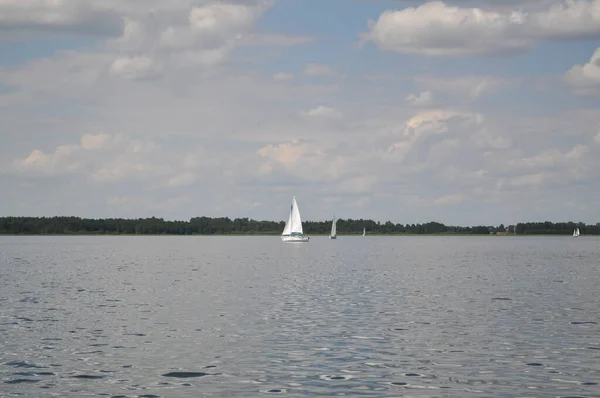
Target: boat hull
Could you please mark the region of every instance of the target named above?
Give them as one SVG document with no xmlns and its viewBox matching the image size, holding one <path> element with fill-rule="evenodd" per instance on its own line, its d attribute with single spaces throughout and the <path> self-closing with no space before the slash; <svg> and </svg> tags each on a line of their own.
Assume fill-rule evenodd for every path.
<svg viewBox="0 0 600 398">
<path fill-rule="evenodd" d="M 337 237 L 335 236 L 331 236 L 328 238 L 333 239 L 337 239 Z"/>
<path fill-rule="evenodd" d="M 290 243 L 296 242 L 300 242 L 298 243 L 305 242 L 309 242 L 309 238 L 310 239 L 308 236 L 298 235 L 287 235 L 285 236 L 281 236 L 281 240 L 284 242 L 292 242 Z"/>
</svg>

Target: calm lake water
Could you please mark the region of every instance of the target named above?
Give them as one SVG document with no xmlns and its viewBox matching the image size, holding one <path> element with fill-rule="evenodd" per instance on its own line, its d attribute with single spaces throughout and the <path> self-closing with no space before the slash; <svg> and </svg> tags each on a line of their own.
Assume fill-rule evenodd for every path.
<svg viewBox="0 0 600 398">
<path fill-rule="evenodd" d="M 445 397 L 600 397 L 600 237 L 339 237 L 336 241 L 314 236 L 308 244 L 281 243 L 279 237 L 122 237 L 0 237 L 0 396 L 43 397 L 259 397 L 269 395 L 298 396 Z"/>
</svg>

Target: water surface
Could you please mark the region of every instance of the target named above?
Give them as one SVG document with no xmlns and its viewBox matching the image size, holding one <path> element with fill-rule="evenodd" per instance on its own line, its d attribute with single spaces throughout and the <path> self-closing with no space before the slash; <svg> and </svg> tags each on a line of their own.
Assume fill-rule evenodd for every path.
<svg viewBox="0 0 600 398">
<path fill-rule="evenodd" d="M 452 397 L 600 397 L 600 237 L 340 237 L 335 241 L 314 236 L 308 244 L 284 244 L 276 237 L 117 237 L 0 237 L 0 395 L 27 397 L 180 397 L 201 396 L 230 397 L 291 396 Z"/>
</svg>

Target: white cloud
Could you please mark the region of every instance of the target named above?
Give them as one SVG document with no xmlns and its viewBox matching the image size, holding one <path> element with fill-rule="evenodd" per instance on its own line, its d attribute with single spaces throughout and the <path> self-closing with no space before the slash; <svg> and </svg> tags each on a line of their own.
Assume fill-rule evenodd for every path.
<svg viewBox="0 0 600 398">
<path fill-rule="evenodd" d="M 28 156 L 21 160 L 14 160 L 12 167 L 12 172 L 22 175 L 51 176 L 62 174 L 68 174 L 79 171 L 82 167 L 82 162 L 77 158 L 79 147 L 75 145 L 62 145 L 57 147 L 53 153 L 46 154 L 38 149 L 32 151 Z"/>
<path fill-rule="evenodd" d="M 531 24 L 532 36 L 544 39 L 556 39 L 560 40 L 580 38 L 586 39 L 600 36 L 600 0 L 569 0 L 555 3 L 550 6 L 549 9 L 538 12 L 531 15 Z"/>
<path fill-rule="evenodd" d="M 252 25 L 256 17 L 256 13 L 254 9 L 243 5 L 222 3 L 214 3 L 203 7 L 194 7 L 190 12 L 189 17 L 189 21 L 192 31 L 197 31 L 205 35 L 216 34 L 221 35 L 228 31 L 233 32 L 246 28 Z M 221 22 L 225 20 L 227 24 Z"/>
<path fill-rule="evenodd" d="M 79 145 L 75 144 L 58 145 L 52 153 L 47 154 L 38 149 L 33 150 L 29 155 L 24 158 L 14 160 L 9 172 L 23 178 L 30 176 L 39 177 L 44 176 L 49 178 L 76 173 L 86 176 L 94 180 L 103 182 L 112 181 L 120 181 L 130 178 L 135 178 L 152 174 L 159 175 L 164 168 L 156 164 L 152 165 L 146 157 L 159 147 L 156 144 L 103 133 L 101 134 L 86 134 L 81 137 Z"/>
<path fill-rule="evenodd" d="M 415 8 L 409 8 L 399 11 L 386 11 L 379 16 L 378 21 L 369 21 L 369 32 L 363 35 L 363 41 L 373 41 L 381 50 L 432 55 L 461 55 L 484 54 L 523 51 L 529 49 L 532 44 L 530 40 L 519 36 L 516 31 L 520 30 L 524 22 L 524 16 L 517 12 L 511 15 L 505 15 L 495 12 L 489 12 L 476 8 L 462 8 L 449 6 L 439 1 L 432 1 Z"/>
<path fill-rule="evenodd" d="M 105 148 L 109 144 L 113 137 L 108 134 L 101 133 L 99 134 L 86 134 L 82 136 L 81 141 L 81 147 L 86 150 L 92 150 L 101 149 Z"/>
<path fill-rule="evenodd" d="M 269 144 L 268 146 L 261 148 L 258 152 L 261 156 L 269 158 L 285 165 L 296 165 L 300 158 L 310 150 L 308 145 L 298 140 L 291 141 L 293 142 L 276 145 Z"/>
<path fill-rule="evenodd" d="M 600 0 L 573 0 L 542 9 L 538 9 L 528 12 L 518 9 L 508 10 L 487 10 L 479 8 L 452 6 L 439 1 L 432 1 L 415 8 L 407 8 L 400 10 L 389 10 L 382 13 L 376 21 L 369 21 L 369 31 L 362 35 L 362 42 L 372 41 L 380 50 L 386 51 L 421 54 L 435 56 L 455 56 L 515 53 L 529 51 L 541 40 L 558 40 L 595 37 L 600 36 Z"/>
<path fill-rule="evenodd" d="M 312 63 L 310 63 L 306 65 L 305 64 L 304 73 L 306 76 L 315 77 L 336 77 L 340 76 L 339 72 L 338 72 L 331 67 L 327 65 Z"/>
<path fill-rule="evenodd" d="M 135 79 L 151 77 L 160 74 L 161 69 L 152 59 L 147 56 L 137 56 L 135 57 L 120 57 L 114 60 L 109 67 L 109 71 L 111 75 L 129 79 Z"/>
<path fill-rule="evenodd" d="M 4 31 L 9 39 L 17 32 L 24 32 L 30 35 L 41 35 L 47 32 L 82 34 L 106 34 L 109 39 L 103 47 L 110 52 L 116 52 L 108 73 L 127 78 L 145 78 L 158 75 L 167 67 L 175 65 L 191 67 L 222 64 L 237 47 L 250 45 L 271 46 L 290 46 L 307 43 L 315 39 L 310 37 L 259 33 L 253 30 L 257 19 L 275 3 L 271 0 L 240 2 L 177 0 L 166 2 L 150 1 L 142 8 L 137 0 L 92 0 L 85 2 L 77 0 L 38 0 L 24 1 L 4 0 L 0 5 L 0 40 Z"/>
<path fill-rule="evenodd" d="M 391 138 L 392 142 L 387 143 L 384 158 L 386 162 L 397 163 L 419 163 L 423 164 L 431 162 L 431 164 L 438 163 L 440 159 L 437 153 L 458 155 L 460 151 L 454 150 L 449 151 L 445 150 L 438 151 L 436 147 L 440 145 L 445 146 L 455 146 L 457 136 L 466 141 L 474 135 L 479 134 L 482 128 L 483 118 L 480 114 L 438 109 L 419 112 L 407 120 L 402 127 Z M 451 162 L 455 159 L 446 157 L 442 160 Z"/>
<path fill-rule="evenodd" d="M 413 94 L 410 94 L 410 95 L 406 97 L 406 101 L 416 106 L 429 106 L 433 104 L 433 94 L 430 90 L 426 90 L 417 95 Z"/>
<path fill-rule="evenodd" d="M 331 181 L 340 177 L 343 173 L 345 162 L 343 157 L 328 154 L 331 148 L 316 143 L 302 140 L 294 139 L 293 141 L 276 144 L 270 144 L 259 149 L 257 153 L 262 159 L 259 171 L 263 178 L 266 177 L 284 178 L 285 173 L 301 181 Z"/>
<path fill-rule="evenodd" d="M 595 50 L 595 51 L 588 62 L 582 65 L 575 65 L 566 73 L 566 80 L 578 94 L 592 94 L 600 92 L 600 47 Z"/>
</svg>

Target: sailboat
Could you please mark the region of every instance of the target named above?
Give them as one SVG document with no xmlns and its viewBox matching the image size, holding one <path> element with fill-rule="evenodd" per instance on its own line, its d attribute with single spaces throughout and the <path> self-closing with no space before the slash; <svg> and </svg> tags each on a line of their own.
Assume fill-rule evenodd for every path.
<svg viewBox="0 0 600 398">
<path fill-rule="evenodd" d="M 576 227 L 573 233 L 573 237 L 578 237 L 580 236 L 580 232 L 578 227 Z"/>
<path fill-rule="evenodd" d="M 335 213 L 333 219 L 332 223 L 331 232 L 329 238 L 332 239 L 336 239 L 337 237 L 336 224 Z"/>
<path fill-rule="evenodd" d="M 363 228 L 363 232 L 362 236 L 365 236 L 366 232 L 366 228 Z"/>
<path fill-rule="evenodd" d="M 290 211 L 289 216 L 281 236 L 281 240 L 285 242 L 308 242 L 310 238 L 303 234 L 303 230 L 301 218 L 298 206 L 294 195 Z"/>
</svg>

